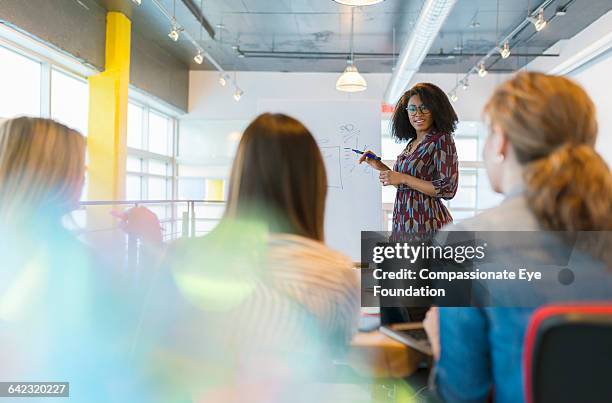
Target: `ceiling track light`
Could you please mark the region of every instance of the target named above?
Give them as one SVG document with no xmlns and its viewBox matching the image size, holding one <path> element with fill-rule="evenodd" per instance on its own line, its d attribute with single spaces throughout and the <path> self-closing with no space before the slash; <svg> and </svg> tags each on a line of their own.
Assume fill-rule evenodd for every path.
<svg viewBox="0 0 612 403">
<path fill-rule="evenodd" d="M 239 102 L 244 93 L 240 88 L 236 87 L 234 92 L 233 97 L 236 102 Z"/>
<path fill-rule="evenodd" d="M 194 62 L 198 64 L 202 64 L 204 58 L 203 55 L 203 49 L 198 46 L 200 45 L 196 46 L 197 50 L 197 53 L 195 57 L 194 55 Z M 202 29 L 203 25 L 202 18 L 201 18 L 200 17 L 199 24 L 200 22 L 199 37 L 199 41 L 201 44 L 202 40 Z M 200 16 L 202 17 L 203 7 L 203 0 L 201 0 L 200 3 Z"/>
<path fill-rule="evenodd" d="M 510 48 L 509 43 L 510 42 L 506 41 L 503 46 L 499 51 L 502 58 L 502 59 L 506 59 L 510 56 L 511 52 Z"/>
<path fill-rule="evenodd" d="M 540 5 L 536 12 L 527 11 L 527 16 L 510 32 L 500 39 L 499 43 L 503 43 L 503 47 L 495 46 L 480 59 L 474 66 L 470 68 L 462 79 L 450 90 L 449 94 L 456 92 L 460 84 L 464 90 L 467 90 L 469 85 L 469 76 L 475 73 L 484 78 L 488 73 L 485 64 L 489 58 L 499 54 L 502 59 L 506 59 L 510 56 L 511 52 L 509 41 L 516 37 L 527 25 L 534 24 L 536 30 L 541 31 L 548 23 L 544 14 L 545 9 L 555 2 L 553 0 L 544 0 Z M 557 15 L 565 15 L 567 12 L 567 7 L 557 8 Z"/>
<path fill-rule="evenodd" d="M 180 33 L 183 29 L 177 24 L 175 18 L 174 20 L 173 18 L 171 31 L 169 32 L 168 36 L 172 41 L 177 42 L 180 36 Z"/>
<path fill-rule="evenodd" d="M 220 85 L 223 87 L 225 87 L 227 83 L 227 79 L 230 78 L 225 74 L 221 73 L 218 80 Z"/>
<path fill-rule="evenodd" d="M 478 75 L 482 78 L 484 78 L 488 73 L 488 71 L 486 70 L 484 62 L 480 64 L 478 70 Z"/>
<path fill-rule="evenodd" d="M 175 42 L 177 42 L 179 38 L 180 34 L 181 28 L 177 23 L 176 16 L 176 0 L 173 0 L 173 10 L 171 20 L 172 28 L 168 35 L 171 40 Z"/>
<path fill-rule="evenodd" d="M 180 34 L 178 30 L 177 29 L 173 27 L 171 31 L 169 32 L 168 36 L 172 41 L 177 42 L 179 38 Z"/>
<path fill-rule="evenodd" d="M 192 43 L 197 52 L 193 59 L 197 63 L 199 64 L 200 56 L 203 64 L 204 57 L 221 75 L 222 73 L 229 82 L 229 78 L 222 66 L 207 52 L 203 48 L 185 28 L 180 25 L 176 18 L 176 0 L 172 0 L 172 12 L 168 11 L 164 5 L 162 0 L 149 0 L 149 2 L 155 6 L 165 17 L 170 22 L 172 29 L 168 35 L 170 39 L 176 42 L 182 34 L 187 41 Z M 202 31 L 200 28 L 200 43 L 202 40 Z M 204 4 L 200 1 L 200 7 Z"/>
<path fill-rule="evenodd" d="M 455 91 L 452 91 L 449 96 L 452 102 L 454 102 L 454 103 L 458 101 L 458 97 Z"/>
<path fill-rule="evenodd" d="M 531 17 L 530 16 L 530 21 L 533 23 L 535 28 L 538 32 L 545 28 L 547 24 L 547 22 L 544 15 L 544 8 L 541 8 L 538 13 L 538 14 L 537 18 Z"/>
</svg>

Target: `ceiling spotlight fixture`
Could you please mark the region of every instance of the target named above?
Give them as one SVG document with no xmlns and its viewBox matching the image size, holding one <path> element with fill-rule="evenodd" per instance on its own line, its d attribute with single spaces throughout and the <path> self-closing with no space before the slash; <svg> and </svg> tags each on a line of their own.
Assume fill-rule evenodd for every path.
<svg viewBox="0 0 612 403">
<path fill-rule="evenodd" d="M 236 102 L 239 102 L 241 98 L 244 93 L 242 90 L 237 87 L 236 87 L 235 91 L 233 95 L 233 99 L 234 98 Z"/>
<path fill-rule="evenodd" d="M 172 26 L 172 28 L 168 35 L 168 36 L 172 41 L 177 42 L 179 38 L 180 34 L 181 28 L 177 25 L 176 20 L 173 19 Z"/>
<path fill-rule="evenodd" d="M 139 6 L 141 5 L 142 1 L 143 0 L 132 0 L 132 2 Z"/>
<path fill-rule="evenodd" d="M 458 97 L 455 91 L 451 92 L 449 96 L 452 102 L 457 102 L 458 98 Z"/>
<path fill-rule="evenodd" d="M 463 81 L 462 79 L 462 88 L 463 90 L 467 90 L 469 86 L 468 78 L 466 76 Z"/>
<path fill-rule="evenodd" d="M 529 18 L 532 23 L 533 23 L 535 28 L 538 32 L 545 28 L 547 24 L 547 22 L 544 15 L 544 8 L 541 8 L 538 14 L 537 18 L 531 17 Z"/>
<path fill-rule="evenodd" d="M 558 7 L 555 14 L 557 15 L 555 16 L 565 16 L 567 13 L 567 7 Z"/>
<path fill-rule="evenodd" d="M 179 38 L 181 29 L 179 25 L 177 24 L 176 15 L 176 0 L 173 0 L 173 9 L 172 18 L 171 20 L 172 28 L 168 35 L 171 40 L 175 42 L 177 42 Z"/>
<path fill-rule="evenodd" d="M 385 0 L 332 0 L 338 3 L 343 5 L 352 6 L 367 6 L 377 4 L 382 2 Z"/>
<path fill-rule="evenodd" d="M 488 73 L 485 67 L 484 61 L 483 63 L 480 63 L 479 67 L 478 74 L 481 78 L 485 77 Z"/>
<path fill-rule="evenodd" d="M 239 102 L 244 93 L 239 87 L 238 84 L 237 77 L 237 73 L 235 69 L 233 73 L 234 75 L 233 79 L 234 87 L 235 91 L 234 92 L 233 97 L 236 102 Z"/>
<path fill-rule="evenodd" d="M 195 57 L 194 55 L 194 62 L 198 64 L 202 64 L 204 58 L 203 57 L 203 49 L 198 46 L 200 45 L 196 46 L 197 50 L 197 53 Z M 202 28 L 203 24 L 202 23 L 202 18 L 200 18 L 199 41 L 202 42 Z M 200 9 L 202 12 L 203 8 L 203 0 L 201 0 L 200 3 Z M 199 16 L 202 16 L 201 12 Z"/>
<path fill-rule="evenodd" d="M 175 27 L 173 27 L 169 34 L 168 33 L 169 38 L 175 42 L 178 41 L 180 34 L 177 28 Z"/>
<path fill-rule="evenodd" d="M 503 46 L 499 51 L 502 58 L 502 59 L 506 59 L 510 56 L 511 52 L 508 41 L 506 41 Z"/>
<path fill-rule="evenodd" d="M 367 83 L 354 64 L 353 57 L 353 45 L 354 23 L 354 9 L 351 9 L 351 23 L 350 52 L 350 56 L 347 60 L 347 65 L 344 71 L 337 80 L 336 84 L 336 88 L 338 91 L 349 92 L 359 92 L 367 89 Z"/>
<path fill-rule="evenodd" d="M 227 84 L 226 77 L 224 74 L 220 74 L 219 76 L 219 80 L 218 80 L 220 85 L 224 87 Z"/>
</svg>

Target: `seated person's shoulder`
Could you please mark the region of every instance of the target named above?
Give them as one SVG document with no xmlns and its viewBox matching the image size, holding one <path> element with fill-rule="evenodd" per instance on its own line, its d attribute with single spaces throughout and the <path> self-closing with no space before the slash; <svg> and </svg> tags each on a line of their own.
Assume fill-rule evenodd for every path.
<svg viewBox="0 0 612 403">
<path fill-rule="evenodd" d="M 288 256 L 292 256 L 296 259 L 305 261 L 320 265 L 319 267 L 323 268 L 334 267 L 338 269 L 349 269 L 353 267 L 352 261 L 345 255 L 328 247 L 324 243 L 300 236 L 287 234 L 277 234 L 270 237 L 271 252 L 274 256 L 278 253 Z"/>
<path fill-rule="evenodd" d="M 540 228 L 534 215 L 529 209 L 525 197 L 519 196 L 504 201 L 499 205 L 483 211 L 479 213 L 474 217 L 463 220 L 459 223 L 455 223 L 445 226 L 441 231 L 532 231 Z"/>
</svg>

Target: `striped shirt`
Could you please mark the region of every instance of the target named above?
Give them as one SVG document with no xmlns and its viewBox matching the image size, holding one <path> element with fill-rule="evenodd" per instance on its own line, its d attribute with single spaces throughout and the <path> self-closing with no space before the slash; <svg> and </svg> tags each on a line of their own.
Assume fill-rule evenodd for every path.
<svg viewBox="0 0 612 403">
<path fill-rule="evenodd" d="M 251 323 L 256 333 L 267 339 L 278 340 L 299 340 L 308 337 L 324 343 L 348 343 L 356 326 L 359 306 L 359 285 L 350 260 L 343 255 L 330 249 L 323 244 L 304 237 L 286 234 L 270 235 L 265 266 L 261 272 L 262 276 L 257 279 L 254 294 L 243 303 L 243 309 L 237 310 L 236 315 L 242 323 Z"/>
</svg>

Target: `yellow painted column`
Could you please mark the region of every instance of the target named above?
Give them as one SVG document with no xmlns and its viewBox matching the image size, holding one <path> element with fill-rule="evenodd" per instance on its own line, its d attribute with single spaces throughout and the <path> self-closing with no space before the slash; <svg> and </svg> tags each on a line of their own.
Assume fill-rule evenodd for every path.
<svg viewBox="0 0 612 403">
<path fill-rule="evenodd" d="M 104 72 L 89 77 L 89 107 L 88 148 L 89 157 L 88 170 L 88 200 L 123 200 L 125 193 L 125 176 L 127 137 L 127 114 L 130 59 L 130 45 L 131 21 L 124 15 L 117 12 L 108 12 L 107 17 L 105 55 L 105 68 Z"/>
<path fill-rule="evenodd" d="M 88 200 L 123 200 L 125 196 L 125 182 L 127 135 L 127 115 L 130 55 L 131 22 L 124 14 L 109 11 L 106 22 L 105 63 L 105 71 L 89 77 L 89 118 L 87 143 L 88 147 Z M 113 209 L 123 209 L 123 206 L 88 206 L 87 211 L 87 229 L 86 242 L 108 251 L 122 251 L 124 236 L 123 232 L 117 228 L 117 220 L 110 214 Z M 119 253 L 115 257 L 109 256 L 110 260 L 116 259 L 118 265 L 123 260 L 123 254 Z"/>
<path fill-rule="evenodd" d="M 224 196 L 224 181 L 221 179 L 206 179 L 205 182 L 206 187 L 205 192 L 206 196 L 206 200 L 213 201 L 224 201 L 225 197 Z"/>
</svg>

